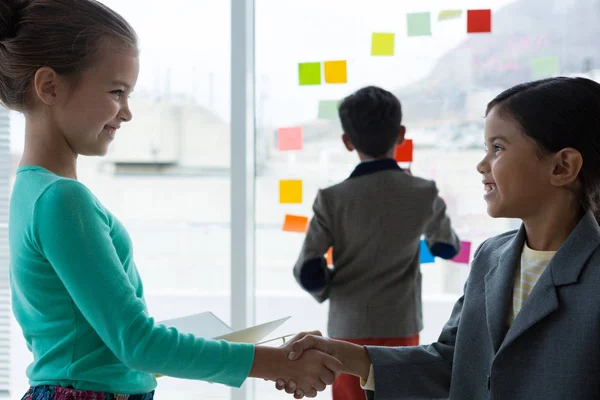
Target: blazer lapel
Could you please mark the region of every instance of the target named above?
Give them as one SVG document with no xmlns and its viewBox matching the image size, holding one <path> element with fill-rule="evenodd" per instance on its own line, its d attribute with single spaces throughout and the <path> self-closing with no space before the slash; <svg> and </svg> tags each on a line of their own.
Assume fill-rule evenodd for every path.
<svg viewBox="0 0 600 400">
<path fill-rule="evenodd" d="M 600 229 L 592 213 L 587 213 L 566 240 L 552 259 L 534 287 L 511 327 L 508 331 L 499 351 L 503 350 L 534 325 L 551 314 L 559 308 L 557 288 L 561 286 L 576 283 L 583 268 L 589 258 L 600 243 Z"/>
<path fill-rule="evenodd" d="M 485 277 L 485 301 L 487 324 L 495 353 L 499 350 L 507 330 L 508 314 L 512 301 L 512 290 L 516 268 L 520 261 L 520 257 L 525 239 L 525 231 L 523 225 L 512 240 L 499 249 L 500 255 L 497 265 L 489 271 Z"/>
</svg>

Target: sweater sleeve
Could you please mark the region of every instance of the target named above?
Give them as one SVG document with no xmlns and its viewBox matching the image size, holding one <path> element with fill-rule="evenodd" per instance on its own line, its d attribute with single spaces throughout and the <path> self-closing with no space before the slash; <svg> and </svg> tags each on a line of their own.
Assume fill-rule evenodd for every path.
<svg viewBox="0 0 600 400">
<path fill-rule="evenodd" d="M 91 192 L 79 182 L 70 180 L 59 180 L 48 187 L 38 199 L 34 207 L 33 226 L 34 241 L 42 254 L 46 257 L 84 317 L 118 359 L 130 368 L 141 371 L 188 379 L 201 380 L 239 387 L 248 376 L 254 357 L 254 346 L 206 339 L 187 334 L 180 334 L 176 329 L 154 324 L 154 319 L 148 316 L 144 301 L 137 296 L 116 251 L 111 234 L 110 220 Z"/>
</svg>

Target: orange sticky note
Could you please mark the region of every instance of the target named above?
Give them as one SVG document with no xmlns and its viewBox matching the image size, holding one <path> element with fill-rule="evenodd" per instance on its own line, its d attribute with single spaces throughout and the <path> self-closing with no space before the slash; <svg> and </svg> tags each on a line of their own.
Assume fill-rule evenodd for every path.
<svg viewBox="0 0 600 400">
<path fill-rule="evenodd" d="M 413 162 L 413 139 L 406 139 L 402 144 L 396 147 L 395 156 L 395 160 L 398 162 Z"/>
<path fill-rule="evenodd" d="M 482 9 L 480 10 L 467 10 L 467 33 L 491 33 L 491 9 Z"/>
<path fill-rule="evenodd" d="M 279 184 L 280 196 L 280 203 L 288 204 L 291 203 L 302 203 L 302 180 L 280 180 Z"/>
<path fill-rule="evenodd" d="M 279 128 L 277 132 L 277 142 L 278 150 L 281 151 L 302 150 L 303 136 L 302 127 L 287 127 L 285 128 Z"/>
<path fill-rule="evenodd" d="M 333 249 L 334 248 L 330 247 L 327 252 L 326 255 L 327 264 L 328 266 L 332 266 L 333 264 Z"/>
<path fill-rule="evenodd" d="M 337 61 L 324 61 L 325 79 L 326 83 L 336 84 L 343 83 L 347 83 L 347 62 L 344 60 Z"/>
<path fill-rule="evenodd" d="M 283 231 L 305 233 L 308 227 L 308 218 L 303 216 L 291 215 L 286 215 L 283 226 Z"/>
</svg>

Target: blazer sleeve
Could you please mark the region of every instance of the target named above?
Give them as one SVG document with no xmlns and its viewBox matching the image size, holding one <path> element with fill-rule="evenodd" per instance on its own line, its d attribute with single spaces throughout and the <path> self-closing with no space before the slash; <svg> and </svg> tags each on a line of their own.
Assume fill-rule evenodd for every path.
<svg viewBox="0 0 600 400">
<path fill-rule="evenodd" d="M 313 205 L 313 209 L 314 215 L 310 222 L 308 230 L 299 256 L 293 271 L 295 278 L 299 284 L 319 302 L 323 302 L 328 298 L 331 283 L 334 275 L 332 270 L 328 267 L 326 259 L 324 255 L 333 244 L 333 239 L 331 227 L 331 219 L 323 190 L 319 190 Z"/>
<path fill-rule="evenodd" d="M 446 212 L 446 205 L 444 201 L 439 195 L 437 187 L 435 183 L 432 185 L 433 196 L 431 216 L 428 221 L 425 228 L 425 240 L 432 255 L 445 259 L 453 259 L 460 251 L 460 240 L 451 226 L 451 221 Z"/>
<path fill-rule="evenodd" d="M 429 345 L 412 347 L 366 347 L 373 366 L 375 386 L 375 399 L 380 400 L 411 399 L 447 399 L 449 394 L 454 348 L 464 297 L 463 295 L 455 305 L 451 317 L 444 327 L 438 341 Z"/>
<path fill-rule="evenodd" d="M 464 287 L 464 293 L 455 304 L 449 319 L 443 328 L 437 342 L 428 345 L 409 347 L 379 347 L 365 346 L 371 360 L 375 387 L 374 391 L 367 390 L 367 398 L 379 400 L 414 399 L 447 399 L 449 395 L 456 337 L 460 322 L 465 295 L 469 281 L 467 280 Z M 483 244 L 476 249 L 474 256 L 476 258 Z"/>
</svg>

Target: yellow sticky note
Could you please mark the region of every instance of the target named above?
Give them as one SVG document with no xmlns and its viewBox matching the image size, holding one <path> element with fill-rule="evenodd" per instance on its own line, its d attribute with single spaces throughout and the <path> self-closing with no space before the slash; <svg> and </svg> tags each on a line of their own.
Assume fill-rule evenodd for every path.
<svg viewBox="0 0 600 400">
<path fill-rule="evenodd" d="M 280 196 L 280 203 L 284 204 L 295 203 L 302 203 L 302 180 L 280 180 L 279 184 Z"/>
<path fill-rule="evenodd" d="M 346 60 L 340 60 L 336 61 L 324 61 L 325 77 L 325 82 L 333 84 L 342 83 L 347 83 L 347 64 Z"/>
<path fill-rule="evenodd" d="M 376 56 L 394 56 L 394 47 L 395 37 L 394 33 L 373 33 L 372 38 L 372 44 L 371 55 Z"/>
<path fill-rule="evenodd" d="M 438 20 L 441 21 L 460 18 L 462 14 L 462 10 L 459 10 L 454 9 L 450 10 L 443 10 L 439 12 L 438 16 Z"/>
</svg>

